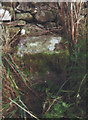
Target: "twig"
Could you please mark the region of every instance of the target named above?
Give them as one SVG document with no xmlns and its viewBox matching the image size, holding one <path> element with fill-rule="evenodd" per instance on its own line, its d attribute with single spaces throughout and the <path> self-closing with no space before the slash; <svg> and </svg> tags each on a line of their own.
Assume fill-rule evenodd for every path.
<svg viewBox="0 0 88 120">
<path fill-rule="evenodd" d="M 88 74 L 88 73 L 86 73 L 83 78 L 80 84 L 78 91 L 76 96 L 78 96 L 80 92 L 81 87 L 86 78 Z"/>
<path fill-rule="evenodd" d="M 16 40 L 14 38 L 19 34 L 21 30 L 17 31 L 16 34 L 11 38 L 13 39 L 10 39 L 9 45 L 11 45 L 14 41 L 12 40 Z"/>
<path fill-rule="evenodd" d="M 71 33 L 73 46 L 75 45 L 74 36 L 74 27 L 73 14 L 73 3 L 71 1 L 71 15 L 70 13 L 71 17 Z"/>
<path fill-rule="evenodd" d="M 14 22 L 10 22 L 6 23 L 2 22 L 4 23 L 0 23 L 0 25 L 5 25 L 9 26 L 9 25 L 13 27 L 14 26 L 24 26 L 25 24 L 16 23 L 15 20 Z"/>
<path fill-rule="evenodd" d="M 58 99 L 61 99 L 61 97 L 57 97 L 57 99 L 56 97 L 48 108 L 46 112 L 45 111 L 45 115 L 50 109 L 53 105 Z"/>
</svg>

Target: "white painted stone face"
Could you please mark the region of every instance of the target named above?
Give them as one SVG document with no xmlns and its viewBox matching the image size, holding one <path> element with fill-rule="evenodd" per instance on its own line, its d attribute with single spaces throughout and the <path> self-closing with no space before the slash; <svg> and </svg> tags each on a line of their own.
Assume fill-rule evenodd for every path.
<svg viewBox="0 0 88 120">
<path fill-rule="evenodd" d="M 18 56 L 23 57 L 24 54 L 26 53 L 30 54 L 43 53 L 47 53 L 52 54 L 54 52 L 58 53 L 57 52 L 59 51 L 55 51 L 55 44 L 60 42 L 61 41 L 61 37 L 46 36 L 40 36 L 36 37 L 30 37 L 24 38 L 23 41 L 22 39 L 20 44 L 19 42 L 18 49 L 18 53 L 17 51 Z"/>
<path fill-rule="evenodd" d="M 0 9 L 0 21 L 11 21 L 11 16 L 9 12 L 9 11 L 2 9 Z"/>
<path fill-rule="evenodd" d="M 22 36 L 23 35 L 25 34 L 25 30 L 23 28 L 21 31 Z"/>
<path fill-rule="evenodd" d="M 60 42 L 61 38 L 59 36 L 59 39 L 53 38 L 51 39 L 50 44 L 48 47 L 49 51 L 54 51 L 55 47 L 55 44 Z"/>
<path fill-rule="evenodd" d="M 37 10 L 34 10 L 34 13 L 37 13 Z"/>
<path fill-rule="evenodd" d="M 4 9 L 0 9 L 0 20 L 1 20 L 4 14 L 5 10 Z"/>
<path fill-rule="evenodd" d="M 38 44 L 38 42 L 34 42 L 36 43 L 30 43 L 30 46 L 37 46 Z"/>
</svg>

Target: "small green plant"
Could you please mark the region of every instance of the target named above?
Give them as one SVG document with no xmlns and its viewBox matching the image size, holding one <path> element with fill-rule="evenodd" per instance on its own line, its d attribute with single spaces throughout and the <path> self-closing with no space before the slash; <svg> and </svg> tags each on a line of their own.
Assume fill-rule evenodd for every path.
<svg viewBox="0 0 88 120">
<path fill-rule="evenodd" d="M 50 107 L 49 105 L 49 107 L 45 113 L 44 117 L 49 118 L 63 118 L 61 117 L 68 118 L 72 118 L 73 117 L 74 119 L 75 116 L 72 112 L 71 105 L 64 102 L 60 99 L 58 102 L 58 99 L 54 99 L 52 103 L 51 102 L 52 106 Z M 59 96 L 59 98 L 60 98 L 60 97 Z M 54 103 L 54 101 L 55 101 L 55 102 Z"/>
</svg>

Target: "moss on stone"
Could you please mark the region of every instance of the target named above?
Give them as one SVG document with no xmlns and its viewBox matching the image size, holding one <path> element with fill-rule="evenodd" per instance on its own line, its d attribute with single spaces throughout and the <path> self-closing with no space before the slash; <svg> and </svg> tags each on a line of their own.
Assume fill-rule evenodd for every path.
<svg viewBox="0 0 88 120">
<path fill-rule="evenodd" d="M 7 25 L 6 30 L 8 34 L 8 38 L 12 38 L 20 29 L 19 27 L 14 27 L 8 26 Z"/>
<path fill-rule="evenodd" d="M 19 20 L 31 21 L 33 18 L 33 16 L 29 13 L 23 13 L 19 14 L 16 14 L 16 19 Z"/>
<path fill-rule="evenodd" d="M 24 57 L 19 59 L 20 63 L 24 62 L 22 63 L 24 63 L 23 70 L 26 74 L 28 72 L 31 73 L 29 72 L 33 73 L 37 72 L 42 75 L 43 74 L 44 74 L 48 71 L 53 71 L 60 74 L 61 73 L 64 71 L 65 71 L 67 65 L 69 60 L 69 53 L 66 49 L 66 51 L 60 51 L 60 53 L 46 54 L 48 53 L 33 54 L 28 54 L 30 55 L 25 54 Z M 20 64 L 19 65 L 20 67 Z"/>
</svg>

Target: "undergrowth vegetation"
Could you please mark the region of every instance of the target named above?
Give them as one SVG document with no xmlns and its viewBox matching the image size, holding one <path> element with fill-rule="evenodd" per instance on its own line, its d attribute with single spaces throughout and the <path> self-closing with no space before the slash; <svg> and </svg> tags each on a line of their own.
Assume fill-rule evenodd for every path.
<svg viewBox="0 0 88 120">
<path fill-rule="evenodd" d="M 15 119 L 17 116 L 22 118 L 26 117 L 26 114 L 28 114 L 32 117 L 36 118 L 37 120 L 37 117 L 30 112 L 27 107 L 23 102 L 21 97 L 25 94 L 26 91 L 27 93 L 27 89 L 32 92 L 30 85 L 27 85 L 26 80 L 27 82 L 27 80 L 24 74 L 21 72 L 19 70 L 13 61 L 11 55 L 5 56 L 7 55 L 3 55 L 2 57 L 3 65 L 3 74 L 2 78 L 3 82 L 3 95 L 2 93 L 3 99 L 2 98 L 3 104 L 3 114 L 4 112 L 3 117 L 4 115 L 8 117 L 6 118 L 12 118 L 14 115 Z M 12 104 L 13 103 L 15 104 Z"/>
<path fill-rule="evenodd" d="M 84 21 L 79 22 L 79 18 L 78 21 L 74 24 L 78 24 L 76 26 L 74 25 L 72 21 L 76 21 L 74 16 L 75 12 L 79 13 L 81 11 L 73 10 L 72 7 L 73 6 L 77 7 L 81 9 L 81 7 L 85 9 L 83 5 L 85 4 L 78 3 L 80 4 L 72 3 L 69 4 L 65 3 L 65 7 L 64 8 L 62 3 L 61 5 L 61 9 L 60 11 L 62 15 L 66 15 L 65 10 L 66 9 L 69 13 L 70 19 L 67 15 L 63 20 L 63 27 L 65 31 L 67 37 L 65 42 L 68 47 L 69 53 L 70 54 L 69 58 L 69 62 L 65 69 L 66 73 L 66 79 L 60 86 L 55 83 L 54 82 L 47 79 L 45 83 L 37 84 L 31 84 L 29 78 L 27 76 L 15 62 L 14 58 L 13 60 L 13 55 L 3 50 L 2 55 L 2 84 L 3 82 L 2 88 L 3 92 L 2 97 L 2 113 L 3 113 L 2 117 L 5 118 L 33 118 L 37 119 L 42 118 L 77 118 L 81 120 L 83 118 L 87 117 L 86 110 L 86 94 L 87 89 L 86 80 L 88 76 L 88 74 L 86 68 L 86 57 L 88 57 L 86 53 L 87 32 L 86 26 L 86 22 L 84 22 L 87 18 L 84 19 Z M 68 10 L 71 8 L 71 14 Z M 75 26 L 75 33 L 74 33 L 73 29 Z M 68 24 L 67 30 L 66 28 L 66 24 Z M 84 34 L 83 27 L 85 31 L 85 34 Z M 84 24 L 84 26 L 81 25 Z M 70 23 L 67 22 L 69 21 Z M 80 26 L 78 25 L 81 24 Z M 69 31 L 70 28 L 70 33 Z M 4 45 L 3 48 L 4 50 Z"/>
</svg>

